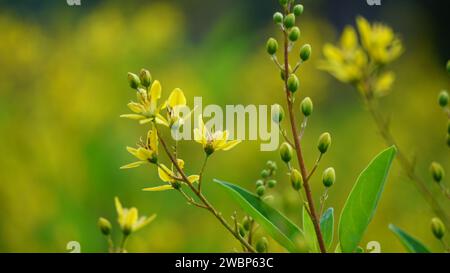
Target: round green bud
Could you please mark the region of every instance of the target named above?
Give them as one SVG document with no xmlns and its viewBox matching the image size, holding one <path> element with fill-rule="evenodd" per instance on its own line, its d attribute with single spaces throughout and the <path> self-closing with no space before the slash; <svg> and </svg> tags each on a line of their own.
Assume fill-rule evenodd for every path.
<svg viewBox="0 0 450 273">
<path fill-rule="evenodd" d="M 445 226 L 441 220 L 438 218 L 436 217 L 431 220 L 431 228 L 433 233 L 436 238 L 440 240 L 441 239 L 444 237 L 446 230 Z"/>
<path fill-rule="evenodd" d="M 268 245 L 268 241 L 266 237 L 261 237 L 256 243 L 255 247 L 257 252 L 259 253 L 263 253 L 267 252 Z"/>
<path fill-rule="evenodd" d="M 293 169 L 291 172 L 290 177 L 291 184 L 294 190 L 299 191 L 302 187 L 303 182 L 303 178 L 301 174 L 297 169 Z"/>
<path fill-rule="evenodd" d="M 266 48 L 269 55 L 273 55 L 277 52 L 278 48 L 278 44 L 276 40 L 273 38 L 269 38 L 266 45 Z"/>
<path fill-rule="evenodd" d="M 246 231 L 244 227 L 239 222 L 238 224 L 238 228 L 239 234 L 241 237 L 245 237 L 246 233 Z"/>
<path fill-rule="evenodd" d="M 269 188 L 274 188 L 276 186 L 277 182 L 276 180 L 270 179 L 272 180 L 268 180 L 267 183 L 267 184 Z"/>
<path fill-rule="evenodd" d="M 450 73 L 450 60 L 448 60 L 446 67 L 448 73 Z"/>
<path fill-rule="evenodd" d="M 295 24 L 295 19 L 296 19 L 294 14 L 293 13 L 289 13 L 291 14 L 286 15 L 283 22 L 284 22 L 284 24 L 285 28 L 289 29 L 293 27 Z"/>
<path fill-rule="evenodd" d="M 270 170 L 275 171 L 277 168 L 277 166 L 275 162 L 270 160 L 268 161 L 267 161 L 266 165 Z"/>
<path fill-rule="evenodd" d="M 444 90 L 440 92 L 438 98 L 439 105 L 442 107 L 446 107 L 448 105 L 449 101 L 449 95 L 447 91 L 445 90 Z"/>
<path fill-rule="evenodd" d="M 293 27 L 290 32 L 288 37 L 291 42 L 294 42 L 298 40 L 300 36 L 300 29 L 297 27 Z"/>
<path fill-rule="evenodd" d="M 279 123 L 284 119 L 285 113 L 281 105 L 277 104 L 273 104 L 271 108 L 272 119 L 275 123 Z"/>
<path fill-rule="evenodd" d="M 288 90 L 293 93 L 297 91 L 299 87 L 299 82 L 298 78 L 295 74 L 291 74 L 288 79 L 287 84 Z"/>
<path fill-rule="evenodd" d="M 111 233 L 112 227 L 111 223 L 106 219 L 102 217 L 100 217 L 98 221 L 98 226 L 100 230 L 103 235 L 107 236 Z"/>
<path fill-rule="evenodd" d="M 318 145 L 318 149 L 322 154 L 326 153 L 329 148 L 329 147 L 331 144 L 331 137 L 329 133 L 327 132 L 325 133 L 323 133 L 319 138 Z"/>
<path fill-rule="evenodd" d="M 327 168 L 324 172 L 322 178 L 323 185 L 328 188 L 332 186 L 334 184 L 336 177 L 334 168 L 330 167 L 331 168 Z"/>
<path fill-rule="evenodd" d="M 256 190 L 257 195 L 261 197 L 262 196 L 264 195 L 265 191 L 265 186 L 261 185 L 263 186 L 258 186 Z"/>
<path fill-rule="evenodd" d="M 266 178 L 270 176 L 270 171 L 266 169 L 265 169 L 261 171 L 261 176 L 262 178 Z"/>
<path fill-rule="evenodd" d="M 257 189 L 259 186 L 263 186 L 264 185 L 264 181 L 260 179 L 256 181 L 256 185 Z"/>
<path fill-rule="evenodd" d="M 440 164 L 436 162 L 432 162 L 430 166 L 430 172 L 435 182 L 440 183 L 444 177 L 445 176 L 445 172 L 443 168 Z"/>
<path fill-rule="evenodd" d="M 302 61 L 306 61 L 309 60 L 312 50 L 311 46 L 310 44 L 307 44 L 303 45 L 300 51 L 300 57 Z"/>
<path fill-rule="evenodd" d="M 295 16 L 299 16 L 303 13 L 304 9 L 304 6 L 300 4 L 299 4 L 295 6 L 294 5 L 293 12 Z"/>
<path fill-rule="evenodd" d="M 246 216 L 243 218 L 242 225 L 246 231 L 249 231 L 251 227 L 251 219 L 247 216 Z"/>
<path fill-rule="evenodd" d="M 280 73 L 281 78 L 284 82 L 286 76 L 285 69 L 283 68 Z M 292 69 L 290 65 L 288 66 L 289 72 L 290 75 L 292 73 Z"/>
<path fill-rule="evenodd" d="M 129 72 L 128 75 L 128 81 L 131 88 L 136 89 L 138 88 L 140 84 L 140 80 L 138 76 L 136 74 Z"/>
<path fill-rule="evenodd" d="M 311 115 L 313 111 L 313 103 L 310 97 L 306 97 L 301 103 L 301 110 L 304 116 L 307 117 Z"/>
<path fill-rule="evenodd" d="M 279 4 L 284 7 L 285 6 L 288 4 L 289 0 L 279 0 Z"/>
<path fill-rule="evenodd" d="M 292 158 L 293 154 L 293 150 L 290 144 L 286 142 L 282 143 L 279 150 L 280 152 L 281 159 L 286 163 L 290 162 Z"/>
<path fill-rule="evenodd" d="M 274 23 L 277 24 L 281 24 L 283 21 L 283 17 L 282 13 L 278 12 L 276 12 L 275 14 L 274 12 L 273 19 Z"/>
<path fill-rule="evenodd" d="M 152 79 L 151 75 L 149 71 L 145 69 L 141 69 L 139 75 L 140 81 L 142 85 L 148 88 L 151 85 Z"/>
</svg>

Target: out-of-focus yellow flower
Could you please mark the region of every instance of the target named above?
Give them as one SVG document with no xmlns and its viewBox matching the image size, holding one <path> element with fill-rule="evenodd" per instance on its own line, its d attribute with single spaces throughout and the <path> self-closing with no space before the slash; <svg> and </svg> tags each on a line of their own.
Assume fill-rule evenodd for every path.
<svg viewBox="0 0 450 273">
<path fill-rule="evenodd" d="M 326 44 L 323 49 L 323 53 L 326 59 L 319 64 L 319 68 L 327 71 L 339 80 L 343 82 L 348 83 L 359 81 L 363 77 L 364 71 L 368 63 L 367 56 L 359 45 L 357 35 L 355 30 L 352 26 L 347 26 L 344 31 L 340 39 L 340 45 L 337 47 L 331 44 Z"/>
<path fill-rule="evenodd" d="M 381 97 L 389 94 L 389 92 L 395 80 L 395 74 L 392 72 L 386 72 L 380 75 L 379 75 L 374 84 L 373 90 L 376 97 Z"/>
<path fill-rule="evenodd" d="M 115 204 L 118 216 L 118 222 L 124 234 L 127 235 L 137 231 L 147 225 L 151 222 L 156 218 L 156 213 L 149 217 L 143 216 L 139 217 L 137 208 L 134 207 L 130 208 L 123 208 L 118 197 L 115 197 Z"/>
<path fill-rule="evenodd" d="M 373 60 L 377 63 L 382 64 L 386 64 L 398 58 L 403 52 L 403 47 L 401 42 L 396 36 L 393 31 L 390 27 L 380 23 L 374 23 L 372 26 L 364 17 L 358 17 L 356 21 L 358 29 L 360 34 L 361 40 L 362 45 L 367 52 Z"/>
<path fill-rule="evenodd" d="M 194 140 L 202 145 L 206 154 L 209 156 L 215 151 L 222 150 L 226 151 L 231 149 L 241 142 L 240 140 L 236 140 L 228 141 L 228 130 L 222 131 L 218 130 L 213 133 L 208 131 L 204 123 L 201 114 L 198 119 L 198 128 L 194 128 Z"/>
<path fill-rule="evenodd" d="M 173 171 L 163 164 L 160 164 L 158 168 L 158 174 L 161 180 L 168 183 L 168 185 L 164 185 L 153 187 L 145 188 L 142 190 L 147 191 L 163 191 L 167 190 L 178 189 L 181 185 L 178 181 L 182 181 L 182 177 L 176 172 Z M 198 182 L 199 178 L 200 178 L 199 175 L 191 175 L 187 177 L 189 182 L 189 183 L 193 183 Z M 177 163 L 180 168 L 184 170 L 184 161 L 181 159 L 177 159 Z"/>
<path fill-rule="evenodd" d="M 145 141 L 141 141 L 138 148 L 127 147 L 127 151 L 131 154 L 135 156 L 139 161 L 128 164 L 121 167 L 121 169 L 126 169 L 135 168 L 147 163 L 157 163 L 158 149 L 158 139 L 156 130 L 155 125 L 152 125 L 152 129 L 148 131 L 147 137 Z"/>
</svg>

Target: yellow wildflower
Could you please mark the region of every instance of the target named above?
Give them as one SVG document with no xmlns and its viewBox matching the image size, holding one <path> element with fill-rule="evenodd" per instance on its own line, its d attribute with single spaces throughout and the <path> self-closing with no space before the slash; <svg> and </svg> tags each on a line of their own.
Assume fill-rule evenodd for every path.
<svg viewBox="0 0 450 273">
<path fill-rule="evenodd" d="M 157 215 L 153 214 L 152 216 L 148 217 L 145 216 L 139 217 L 137 208 L 134 207 L 130 208 L 123 208 L 118 197 L 115 197 L 115 204 L 118 216 L 118 222 L 124 234 L 127 235 L 131 234 L 133 232 L 137 231 L 147 225 L 155 219 Z"/>
<path fill-rule="evenodd" d="M 135 156 L 139 161 L 128 164 L 121 167 L 121 169 L 126 169 L 135 168 L 147 163 L 156 163 L 158 154 L 158 139 L 156 130 L 155 125 L 152 125 L 152 129 L 148 131 L 147 137 L 145 142 L 141 141 L 138 148 L 126 147 L 127 151 L 131 154 Z"/>
<path fill-rule="evenodd" d="M 218 130 L 214 132 L 209 132 L 204 123 L 201 114 L 198 119 L 198 128 L 194 128 L 194 140 L 202 145 L 206 154 L 209 156 L 216 150 L 222 150 L 226 151 L 231 149 L 241 142 L 240 140 L 236 140 L 228 141 L 228 134 L 229 134 L 227 130 L 223 131 Z"/>
<path fill-rule="evenodd" d="M 373 90 L 374 90 L 374 94 L 376 97 L 380 97 L 384 96 L 388 94 L 395 80 L 395 74 L 392 72 L 386 72 L 382 74 L 375 80 Z"/>
</svg>

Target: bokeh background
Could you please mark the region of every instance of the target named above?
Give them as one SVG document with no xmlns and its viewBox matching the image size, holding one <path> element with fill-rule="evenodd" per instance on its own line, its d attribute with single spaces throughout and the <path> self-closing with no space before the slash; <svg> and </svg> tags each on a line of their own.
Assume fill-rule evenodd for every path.
<svg viewBox="0 0 450 273">
<path fill-rule="evenodd" d="M 73 240 L 81 242 L 81 252 L 105 252 L 108 246 L 95 225 L 99 216 L 108 217 L 114 224 L 118 235 L 113 198 L 118 195 L 125 206 L 137 206 L 142 214 L 158 213 L 157 220 L 129 240 L 129 252 L 228 252 L 239 246 L 207 212 L 188 206 L 176 192 L 148 193 L 140 189 L 160 183 L 155 171 L 147 167 L 122 172 L 118 167 L 133 160 L 124 148 L 135 143 L 146 129 L 128 120 L 119 119 L 120 114 L 128 112 L 126 103 L 135 96 L 127 84 L 126 73 L 145 67 L 162 83 L 165 96 L 175 87 L 183 88 L 191 105 L 193 96 L 202 96 L 204 104 L 268 104 L 284 102 L 279 75 L 265 52 L 265 40 L 277 33 L 271 18 L 278 6 L 276 0 L 182 1 L 82 1 L 81 7 L 69 7 L 65 1 L 2 1 L 0 7 L 0 252 L 66 252 L 66 243 Z M 450 86 L 444 67 L 449 55 L 448 1 L 382 1 L 382 7 L 370 7 L 363 1 L 304 0 L 305 13 L 301 18 L 302 41 L 313 45 L 313 57 L 301 73 L 301 94 L 313 97 L 316 108 L 304 140 L 306 158 L 311 166 L 316 156 L 316 138 L 324 131 L 332 132 L 333 144 L 319 171 L 333 165 L 337 172 L 337 184 L 332 188 L 327 204 L 335 207 L 338 215 L 357 176 L 373 156 L 385 147 L 356 92 L 316 68 L 324 42 L 335 42 L 345 24 L 353 24 L 357 14 L 388 23 L 401 35 L 407 52 L 392 66 L 398 77 L 392 93 L 381 101 L 387 115 L 391 113 L 392 128 L 402 147 L 410 156 L 416 156 L 418 172 L 431 184 L 427 170 L 431 160 L 438 160 L 450 171 L 449 151 L 445 144 L 446 119 L 436 104 L 439 90 Z M 231 151 L 215 155 L 206 173 L 205 190 L 210 199 L 227 217 L 235 210 L 243 216 L 237 205 L 223 189 L 211 182 L 212 178 L 222 178 L 252 190 L 267 159 L 277 160 L 280 166 L 274 204 L 298 222 L 300 217 L 296 197 L 292 195 L 277 152 L 259 152 L 259 142 L 246 141 Z M 429 229 L 429 221 L 433 214 L 395 163 L 376 215 L 363 241 L 377 240 L 381 243 L 382 251 L 398 252 L 404 249 L 386 226 L 393 222 L 418 237 L 436 251 L 442 250 Z M 202 151 L 197 144 L 186 142 L 180 148 L 189 170 L 194 173 L 201 165 Z M 313 184 L 317 200 L 322 188 L 318 175 Z M 270 251 L 283 251 L 273 241 Z M 441 200 L 444 207 L 449 208 L 450 201 Z"/>
</svg>

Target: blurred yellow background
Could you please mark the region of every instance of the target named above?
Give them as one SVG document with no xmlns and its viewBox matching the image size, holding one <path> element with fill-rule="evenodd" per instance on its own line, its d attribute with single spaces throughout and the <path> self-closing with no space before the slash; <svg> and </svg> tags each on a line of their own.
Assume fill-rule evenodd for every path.
<svg viewBox="0 0 450 273">
<path fill-rule="evenodd" d="M 120 166 L 133 160 L 124 147 L 134 145 L 140 136 L 145 134 L 145 128 L 127 120 L 119 119 L 119 115 L 127 112 L 126 103 L 135 96 L 127 83 L 126 72 L 147 68 L 162 84 L 164 98 L 175 86 L 183 89 L 191 106 L 194 96 L 202 96 L 204 104 L 285 104 L 279 74 L 265 52 L 265 40 L 277 32 L 270 18 L 277 6 L 275 1 L 249 1 L 245 10 L 238 4 L 193 12 L 188 4 L 178 1 L 137 1 L 128 5 L 120 1 L 97 1 L 94 6 L 83 0 L 81 7 L 69 7 L 62 1 L 54 7 L 39 7 L 39 16 L 29 9 L 25 13 L 8 2 L 0 3 L 0 144 L 0 252 L 65 252 L 66 243 L 73 240 L 81 242 L 81 252 L 105 252 L 108 246 L 96 226 L 99 215 L 113 220 L 118 235 L 113 198 L 118 195 L 125 206 L 137 206 L 142 214 L 159 214 L 154 222 L 130 238 L 128 249 L 132 252 L 227 252 L 240 246 L 209 213 L 185 204 L 185 200 L 175 192 L 147 193 L 140 189 L 159 184 L 155 169 L 143 168 L 121 171 Z M 301 96 L 310 96 L 315 104 L 315 111 L 305 136 L 304 147 L 307 161 L 311 167 L 316 156 L 316 140 L 323 131 L 330 131 L 334 144 L 318 172 L 332 165 L 337 171 L 337 182 L 330 192 L 327 204 L 334 207 L 338 215 L 357 176 L 373 156 L 385 147 L 356 92 L 336 81 L 316 67 L 323 43 L 336 41 L 344 23 L 353 23 L 356 15 L 367 12 L 371 7 L 361 4 L 344 15 L 345 20 L 337 24 L 319 10 L 331 1 L 317 1 L 308 12 L 309 1 L 305 1 L 305 15 L 299 20 L 302 33 L 301 43 L 309 42 L 313 48 L 313 59 L 301 69 Z M 440 89 L 449 87 L 449 80 L 444 68 L 446 61 L 436 49 L 434 37 L 427 16 L 422 14 L 419 6 L 407 7 L 411 14 L 391 21 L 396 10 L 386 9 L 377 10 L 377 19 L 390 23 L 401 35 L 407 52 L 392 66 L 398 77 L 391 95 L 381 101 L 387 114 L 391 113 L 392 128 L 402 147 L 411 156 L 417 157 L 417 167 L 420 175 L 432 183 L 427 171 L 430 161 L 437 160 L 450 171 L 449 151 L 444 142 L 447 123 L 437 104 L 437 95 Z M 277 161 L 280 166 L 274 204 L 299 223 L 300 214 L 295 196 L 291 196 L 285 171 L 276 152 L 259 152 L 259 142 L 246 141 L 229 152 L 215 155 L 206 173 L 205 190 L 211 201 L 228 217 L 235 210 L 244 215 L 238 206 L 222 188 L 212 183 L 212 178 L 219 178 L 252 190 L 261 170 L 269 159 Z M 363 241 L 379 241 L 383 252 L 405 251 L 387 227 L 391 222 L 407 230 L 437 251 L 442 249 L 429 230 L 429 222 L 433 214 L 395 163 L 376 215 Z M 191 173 L 200 168 L 203 155 L 199 145 L 185 141 L 180 147 Z M 312 182 L 317 202 L 322 189 L 319 176 Z M 269 251 L 283 251 L 275 242 L 271 242 Z M 450 201 L 441 200 L 448 209 Z M 198 1 L 192 1 L 195 7 L 201 6 Z"/>
</svg>

